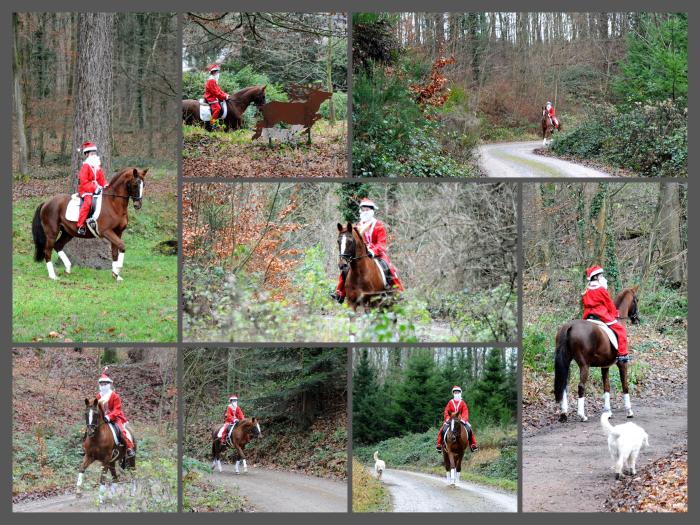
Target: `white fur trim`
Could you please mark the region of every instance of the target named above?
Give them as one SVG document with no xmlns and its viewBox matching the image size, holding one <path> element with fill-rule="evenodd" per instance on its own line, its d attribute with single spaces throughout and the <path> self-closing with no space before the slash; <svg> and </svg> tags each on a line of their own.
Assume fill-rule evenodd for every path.
<svg viewBox="0 0 700 525">
<path fill-rule="evenodd" d="M 97 151 L 97 147 L 95 146 L 91 146 L 93 147 L 88 147 L 82 150 L 83 153 L 89 153 L 87 152 Z"/>
<path fill-rule="evenodd" d="M 591 273 L 589 277 L 589 280 L 593 277 L 604 272 L 604 271 L 602 268 Z"/>
</svg>

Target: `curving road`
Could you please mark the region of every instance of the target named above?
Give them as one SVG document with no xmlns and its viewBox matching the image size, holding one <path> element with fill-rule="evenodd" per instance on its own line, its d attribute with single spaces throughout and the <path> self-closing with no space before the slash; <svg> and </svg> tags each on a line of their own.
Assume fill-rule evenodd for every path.
<svg viewBox="0 0 700 525">
<path fill-rule="evenodd" d="M 391 469 L 387 469 L 382 476 L 382 483 L 388 490 L 391 496 L 393 512 L 517 512 L 517 496 L 472 483 L 463 481 L 455 488 L 448 486 L 445 478 L 422 473 Z"/>
<path fill-rule="evenodd" d="M 542 141 L 528 141 L 524 142 L 514 142 L 485 144 L 479 147 L 479 164 L 485 175 L 489 177 L 610 177 L 608 173 L 566 160 L 535 154 L 534 150 L 542 147 Z"/>
<path fill-rule="evenodd" d="M 256 467 L 249 467 L 248 472 L 237 475 L 231 465 L 223 465 L 223 473 L 214 472 L 210 477 L 210 481 L 218 485 L 238 488 L 239 492 L 260 512 L 347 512 L 347 483 L 295 473 L 282 471 L 267 470 Z"/>
</svg>

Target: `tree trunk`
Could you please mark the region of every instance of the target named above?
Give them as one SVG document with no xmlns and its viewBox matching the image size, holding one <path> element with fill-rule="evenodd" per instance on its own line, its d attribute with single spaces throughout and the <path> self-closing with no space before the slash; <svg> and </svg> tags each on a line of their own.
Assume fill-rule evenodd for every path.
<svg viewBox="0 0 700 525">
<path fill-rule="evenodd" d="M 327 61 L 326 68 L 327 66 L 327 83 L 328 89 L 331 94 L 331 98 L 328 99 L 329 117 L 329 123 L 333 126 L 335 123 L 335 111 L 332 97 L 333 91 L 332 71 L 333 63 L 332 48 L 333 50 L 333 40 L 331 35 L 333 34 L 333 14 L 328 14 L 328 24 L 329 34 L 328 38 Z"/>
<path fill-rule="evenodd" d="M 670 286 L 679 287 L 683 281 L 683 271 L 681 254 L 682 246 L 680 235 L 680 204 L 679 185 L 675 183 L 665 183 L 660 185 L 659 200 L 660 211 L 659 220 L 659 237 L 661 252 L 661 258 L 660 265 L 664 276 Z"/>
<path fill-rule="evenodd" d="M 13 46 L 13 77 L 15 112 L 16 123 L 17 127 L 17 137 L 19 149 L 19 172 L 22 176 L 28 174 L 28 152 L 23 103 L 20 76 L 21 69 L 18 48 L 18 30 L 19 22 L 17 13 L 13 13 L 13 27 L 14 31 Z"/>
<path fill-rule="evenodd" d="M 79 13 L 78 18 L 78 35 L 74 87 L 75 92 L 74 105 L 74 123 L 70 186 L 72 192 L 77 188 L 77 173 L 82 161 L 82 152 L 78 151 L 82 143 L 88 140 L 96 144 L 102 163 L 102 168 L 108 179 L 110 178 L 111 144 L 110 138 L 113 77 L 114 13 Z M 108 242 L 76 239 L 66 245 L 66 251 L 70 259 L 79 265 L 102 269 L 111 268 L 111 252 Z"/>
</svg>

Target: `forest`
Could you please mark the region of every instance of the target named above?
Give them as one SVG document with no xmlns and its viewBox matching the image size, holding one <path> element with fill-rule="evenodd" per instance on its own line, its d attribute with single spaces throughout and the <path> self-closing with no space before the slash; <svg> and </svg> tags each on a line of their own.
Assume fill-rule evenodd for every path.
<svg viewBox="0 0 700 525">
<path fill-rule="evenodd" d="M 312 476 L 343 480 L 347 475 L 347 350 L 339 348 L 264 348 L 255 349 L 233 348 L 191 348 L 184 351 L 184 435 L 185 507 L 192 510 L 240 510 L 248 504 L 244 498 L 231 498 L 228 489 L 206 477 L 211 470 L 211 431 L 224 423 L 228 394 L 235 393 L 239 396 L 239 405 L 247 418 L 255 417 L 260 423 L 263 437 L 251 441 L 245 449 L 249 465 L 270 470 L 295 471 Z M 228 450 L 221 459 L 228 462 L 234 455 Z"/>
<path fill-rule="evenodd" d="M 517 350 L 512 348 L 453 348 L 388 348 L 354 349 L 353 355 L 353 455 L 359 465 L 371 465 L 374 450 L 393 468 L 423 471 L 443 476 L 442 455 L 435 451 L 437 432 L 442 424 L 445 405 L 452 398 L 451 387 L 458 384 L 463 389 L 462 396 L 469 408 L 469 417 L 480 451 L 466 456 L 467 465 L 461 473 L 464 479 L 513 491 L 517 488 L 518 469 L 517 432 Z M 362 500 L 367 487 L 357 487 L 361 493 L 353 496 L 353 502 Z"/>
<path fill-rule="evenodd" d="M 687 176 L 687 14 L 639 13 L 476 12 L 472 13 L 354 13 L 353 18 L 353 174 L 361 176 L 472 176 L 490 172 L 483 146 L 492 143 L 523 141 L 542 139 L 540 125 L 544 103 L 552 101 L 562 126 L 551 147 L 536 152 L 598 165 L 615 174 L 650 176 Z"/>
<path fill-rule="evenodd" d="M 12 350 L 12 424 L 13 446 L 12 463 L 13 507 L 15 511 L 72 512 L 80 511 L 173 512 L 177 511 L 177 426 L 176 353 L 173 349 L 95 348 L 21 348 Z M 135 496 L 114 498 L 98 508 L 97 489 L 100 468 L 95 464 L 87 469 L 83 485 L 84 497 L 80 499 L 64 497 L 74 494 L 78 468 L 81 462 L 82 438 L 85 431 L 84 398 L 94 398 L 98 391 L 97 380 L 106 365 L 114 384 L 114 389 L 122 399 L 122 407 L 137 441 L 137 469 L 132 473 L 121 473 L 120 478 L 127 481 L 134 475 L 139 487 Z"/>
<path fill-rule="evenodd" d="M 178 80 L 176 15 L 169 13 L 14 13 L 12 18 L 13 38 L 13 148 L 12 152 L 13 246 L 13 332 L 15 341 L 59 340 L 64 341 L 172 341 L 176 340 L 177 252 L 176 162 L 179 91 Z M 54 254 L 60 279 L 51 286 L 35 286 L 47 278 L 46 265 L 33 262 L 32 217 L 39 205 L 56 195 L 72 193 L 77 187 L 77 174 L 82 163 L 79 147 L 87 140 L 96 144 L 106 180 L 125 167 L 149 168 L 144 187 L 142 210 L 137 211 L 129 201 L 129 224 L 123 237 L 128 252 L 121 286 L 114 288 L 110 271 L 113 257 L 108 242 L 74 239 L 63 250 L 74 265 L 70 275 L 64 273 L 63 265 Z"/>
<path fill-rule="evenodd" d="M 359 341 L 514 341 L 517 323 L 516 278 L 516 188 L 505 184 L 481 184 L 466 188 L 457 184 L 298 184 L 260 183 L 252 184 L 186 184 L 183 211 L 185 264 L 183 269 L 184 331 L 185 340 L 237 341 L 347 341 L 354 336 Z M 362 197 L 370 197 L 380 206 L 376 216 L 387 225 L 388 252 L 406 288 L 401 300 L 380 309 L 354 315 L 347 306 L 335 303 L 330 297 L 338 280 L 338 224 L 358 220 L 358 203 Z"/>
<path fill-rule="evenodd" d="M 261 111 L 252 104 L 245 110 L 242 129 L 230 133 L 218 128 L 209 133 L 197 125 L 184 125 L 184 172 L 187 177 L 212 176 L 243 177 L 299 176 L 318 177 L 346 176 L 347 106 L 347 19 L 343 13 L 188 13 L 185 17 L 183 40 L 183 99 L 201 99 L 207 77 L 206 68 L 214 62 L 221 66 L 219 85 L 229 95 L 249 86 L 265 86 L 265 100 L 286 102 L 295 97 L 295 86 L 319 89 L 331 93 L 331 97 L 320 105 L 319 112 L 322 117 L 312 128 L 310 145 L 297 134 L 290 143 L 262 140 L 251 141 L 252 133 Z"/>
</svg>

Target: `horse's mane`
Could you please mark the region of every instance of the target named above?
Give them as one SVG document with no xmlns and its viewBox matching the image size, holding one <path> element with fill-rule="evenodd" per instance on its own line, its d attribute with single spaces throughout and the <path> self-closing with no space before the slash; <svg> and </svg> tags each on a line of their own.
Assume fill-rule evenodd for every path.
<svg viewBox="0 0 700 525">
<path fill-rule="evenodd" d="M 109 182 L 110 186 L 113 186 L 122 182 L 121 177 L 125 175 L 127 173 L 133 173 L 134 167 L 127 167 L 118 172 L 111 178 Z"/>
<path fill-rule="evenodd" d="M 256 85 L 254 86 L 249 86 L 242 89 L 234 93 L 231 98 L 241 97 L 251 91 L 256 90 L 260 90 L 261 88 L 260 86 Z"/>
</svg>

